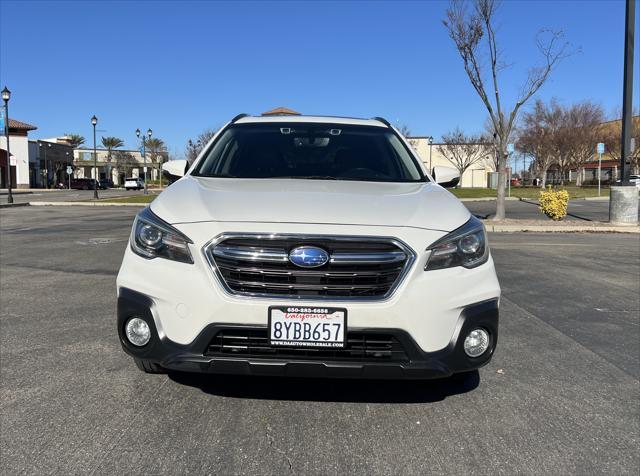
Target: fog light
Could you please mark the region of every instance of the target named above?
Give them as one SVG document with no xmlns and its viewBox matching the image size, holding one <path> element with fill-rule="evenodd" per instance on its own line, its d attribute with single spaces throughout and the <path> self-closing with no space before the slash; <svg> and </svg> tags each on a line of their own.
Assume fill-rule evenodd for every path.
<svg viewBox="0 0 640 476">
<path fill-rule="evenodd" d="M 471 357 L 477 357 L 481 355 L 488 349 L 489 345 L 489 336 L 488 332 L 483 329 L 478 328 L 473 330 L 469 333 L 465 339 L 464 344 L 464 349 L 466 354 Z"/>
<path fill-rule="evenodd" d="M 146 345 L 149 341 L 151 336 L 151 332 L 148 324 L 144 320 L 140 318 L 134 317 L 129 320 L 126 325 L 125 329 L 127 338 L 133 345 L 138 346 L 142 346 Z"/>
</svg>

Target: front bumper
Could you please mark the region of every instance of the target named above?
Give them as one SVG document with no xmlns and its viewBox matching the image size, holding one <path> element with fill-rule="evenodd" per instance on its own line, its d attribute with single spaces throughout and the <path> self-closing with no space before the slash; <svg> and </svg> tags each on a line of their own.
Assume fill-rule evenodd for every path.
<svg viewBox="0 0 640 476">
<path fill-rule="evenodd" d="M 170 340 L 155 324 L 156 305 L 150 297 L 126 288 L 120 288 L 118 300 L 118 331 L 123 348 L 130 356 L 151 361 L 169 370 L 206 373 L 308 377 L 415 379 L 439 378 L 476 369 L 489 362 L 494 352 L 498 337 L 498 299 L 493 299 L 465 307 L 458 317 L 453 334 L 446 348 L 433 352 L 424 352 L 408 332 L 400 329 L 386 328 L 349 328 L 349 332 L 356 331 L 364 334 L 386 332 L 399 341 L 406 355 L 404 361 L 388 361 L 369 358 L 358 360 L 325 360 L 298 358 L 206 355 L 209 344 L 217 333 L 224 329 L 257 328 L 261 327 L 232 324 L 213 323 L 206 326 L 191 343 L 184 345 Z M 144 318 L 152 329 L 152 339 L 145 347 L 138 348 L 128 343 L 124 334 L 124 327 L 127 320 L 134 316 Z M 471 330 L 480 326 L 490 332 L 490 347 L 482 356 L 475 358 L 468 357 L 462 347 L 464 339 Z"/>
</svg>

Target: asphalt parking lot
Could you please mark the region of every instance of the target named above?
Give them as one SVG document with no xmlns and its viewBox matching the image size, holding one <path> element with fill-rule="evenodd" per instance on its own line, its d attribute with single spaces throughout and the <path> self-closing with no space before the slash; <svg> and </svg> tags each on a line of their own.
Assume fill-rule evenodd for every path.
<svg viewBox="0 0 640 476">
<path fill-rule="evenodd" d="M 453 380 L 414 382 L 352 381 L 219 377 L 178 374 L 145 376 L 121 350 L 115 328 L 115 278 L 136 208 L 95 207 L 28 207 L 0 210 L 1 315 L 0 320 L 0 467 L 3 474 L 368 474 L 638 474 L 640 432 L 640 331 L 639 327 L 640 241 L 638 235 L 600 234 L 492 234 L 489 239 L 503 289 L 500 342 L 494 360 L 473 378 L 461 383 Z"/>
</svg>

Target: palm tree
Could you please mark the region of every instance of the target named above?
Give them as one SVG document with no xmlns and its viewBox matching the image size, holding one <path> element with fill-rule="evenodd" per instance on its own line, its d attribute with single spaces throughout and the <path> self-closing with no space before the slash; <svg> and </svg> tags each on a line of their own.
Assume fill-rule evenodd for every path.
<svg viewBox="0 0 640 476">
<path fill-rule="evenodd" d="M 82 136 L 78 134 L 69 133 L 65 133 L 68 142 L 73 148 L 77 148 L 81 145 L 85 143 L 85 138 Z"/>
<path fill-rule="evenodd" d="M 112 153 L 114 149 L 124 146 L 124 141 L 116 137 L 105 137 L 103 136 L 101 141 L 103 146 L 107 151 L 107 159 L 110 163 L 112 157 Z"/>
<path fill-rule="evenodd" d="M 159 138 L 151 138 L 146 140 L 145 144 L 146 148 L 146 151 L 150 154 L 151 158 L 152 164 L 158 162 L 163 158 L 164 154 L 166 154 L 167 148 L 163 140 Z"/>
<path fill-rule="evenodd" d="M 101 141 L 102 145 L 107 151 L 107 160 L 108 164 L 106 169 L 107 178 L 111 181 L 111 168 L 112 154 L 113 150 L 124 145 L 124 141 L 116 137 L 106 137 L 102 136 Z"/>
</svg>

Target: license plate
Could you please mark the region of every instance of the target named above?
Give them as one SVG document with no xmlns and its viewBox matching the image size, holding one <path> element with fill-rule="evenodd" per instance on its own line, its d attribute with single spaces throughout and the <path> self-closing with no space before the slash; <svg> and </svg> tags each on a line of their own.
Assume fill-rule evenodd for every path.
<svg viewBox="0 0 640 476">
<path fill-rule="evenodd" d="M 344 348 L 345 342 L 347 310 L 342 308 L 304 307 L 290 306 L 292 307 L 269 307 L 269 331 L 270 345 L 275 346 L 318 347 Z"/>
</svg>

